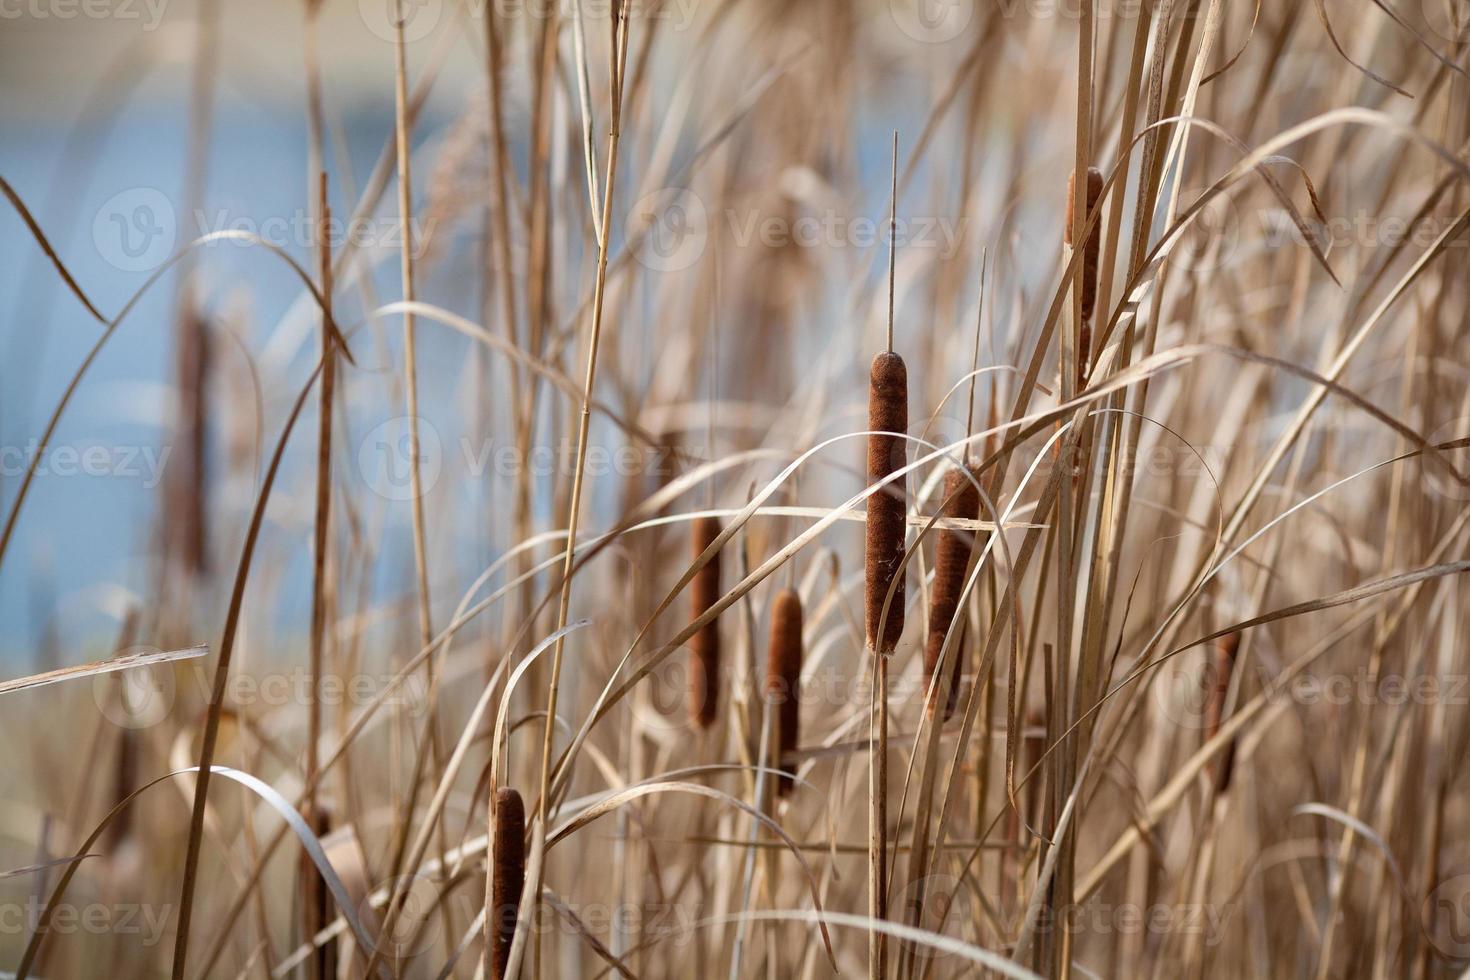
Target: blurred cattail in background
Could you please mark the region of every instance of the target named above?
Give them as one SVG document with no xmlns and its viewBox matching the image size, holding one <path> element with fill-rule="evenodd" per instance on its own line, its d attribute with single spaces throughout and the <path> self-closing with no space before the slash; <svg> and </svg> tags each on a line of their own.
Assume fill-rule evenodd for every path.
<svg viewBox="0 0 1470 980">
<path fill-rule="evenodd" d="M 309 856 L 303 851 L 299 863 L 299 873 L 302 884 L 299 894 L 302 902 L 301 917 L 304 927 L 304 940 L 313 941 L 315 931 L 332 921 L 332 898 L 320 878 L 320 872 Z M 328 980 L 337 976 L 337 942 L 329 938 L 316 951 L 312 976 Z M 319 839 L 327 839 L 333 829 L 333 817 L 329 808 L 317 801 L 312 812 L 305 815 L 309 825 Z"/>
<path fill-rule="evenodd" d="M 689 641 L 691 655 L 689 659 L 688 712 L 690 718 L 700 729 L 708 729 L 717 718 L 720 659 L 720 641 L 717 617 L 693 635 Z M 718 551 L 695 575 L 691 584 L 691 619 L 698 619 L 721 598 L 720 555 Z M 710 516 L 703 516 L 692 521 L 692 554 L 697 559 L 718 537 L 722 530 L 719 520 Z"/>
<path fill-rule="evenodd" d="M 941 659 L 946 635 L 956 618 L 974 536 L 972 532 L 943 528 L 938 536 L 924 659 L 924 674 L 926 690 L 934 684 L 936 676 L 943 677 Z M 943 516 L 952 519 L 976 519 L 979 512 L 979 492 L 968 472 L 958 469 L 947 472 L 943 485 Z M 942 705 L 942 717 L 946 720 L 951 716 L 956 705 L 964 663 L 965 620 L 961 615 L 949 655 L 951 667 L 947 689 L 936 690 L 931 706 Z"/>
<path fill-rule="evenodd" d="M 1081 270 L 1081 317 L 1077 354 L 1077 376 L 1079 384 L 1085 382 L 1089 372 L 1092 328 L 1097 298 L 1102 225 L 1099 220 L 1089 232 L 1084 246 Z M 1086 213 L 1081 217 L 1084 224 L 1095 212 L 1101 197 L 1104 182 L 1101 172 L 1095 167 L 1089 167 L 1086 173 Z M 1073 246 L 1077 190 L 1075 172 L 1069 177 L 1064 239 L 1066 245 Z"/>
<path fill-rule="evenodd" d="M 178 571 L 187 575 L 204 574 L 208 569 L 207 507 L 209 499 L 207 481 L 207 446 L 209 375 L 211 358 L 210 325 L 191 304 L 184 307 L 177 336 L 176 368 L 178 381 L 176 427 L 177 449 L 173 454 L 173 467 L 167 487 L 166 526 L 172 529 L 173 557 Z"/>
<path fill-rule="evenodd" d="M 1207 694 L 1204 736 L 1206 741 L 1215 737 L 1218 733 L 1224 720 L 1224 714 L 1240 637 L 1239 632 L 1233 632 L 1221 637 L 1216 641 L 1213 662 L 1207 676 L 1211 686 Z M 1222 794 L 1228 790 L 1232 775 L 1236 742 L 1232 739 L 1213 762 L 1211 768 L 1214 774 L 1216 791 Z"/>
</svg>

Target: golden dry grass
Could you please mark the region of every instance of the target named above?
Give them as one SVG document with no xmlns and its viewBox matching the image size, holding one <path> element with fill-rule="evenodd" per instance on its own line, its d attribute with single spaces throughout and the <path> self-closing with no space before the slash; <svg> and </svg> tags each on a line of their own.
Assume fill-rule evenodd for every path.
<svg viewBox="0 0 1470 980">
<path fill-rule="evenodd" d="M 1459 603 L 1470 567 L 1466 306 L 1470 99 L 1464 3 L 1024 2 L 583 0 L 559 5 L 393 3 L 369 55 L 383 107 L 382 155 L 370 175 L 344 165 L 328 44 L 340 3 L 263 10 L 300 49 L 309 241 L 281 245 L 241 229 L 188 236 L 135 286 L 176 291 L 172 322 L 140 322 L 94 301 L 40 188 L 0 182 L 14 218 L 6 228 L 70 297 L 64 329 L 88 337 L 70 384 L 46 393 L 32 437 L 50 444 L 102 351 L 150 329 L 173 337 L 176 463 L 159 495 L 147 593 L 132 596 L 112 637 L 82 641 L 63 672 L 1 685 L 7 764 L 0 967 L 24 976 L 807 977 L 1451 977 L 1470 967 L 1470 786 L 1461 779 L 1470 673 Z M 209 249 L 240 242 L 291 268 L 314 341 L 274 361 L 210 317 Z M 209 1 L 189 23 L 187 203 L 203 200 L 227 26 Z M 3 486 L 0 574 L 22 589 L 32 557 L 13 545 L 37 488 L 34 465 Z M 322 234 L 333 213 L 426 223 L 427 237 L 361 242 Z M 309 627 L 282 613 L 308 591 Z"/>
</svg>

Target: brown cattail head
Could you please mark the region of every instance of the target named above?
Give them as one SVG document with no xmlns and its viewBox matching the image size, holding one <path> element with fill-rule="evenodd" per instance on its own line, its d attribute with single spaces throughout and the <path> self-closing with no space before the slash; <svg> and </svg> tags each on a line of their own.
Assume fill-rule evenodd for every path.
<svg viewBox="0 0 1470 980">
<path fill-rule="evenodd" d="M 1040 820 L 1040 813 L 1037 801 L 1042 798 L 1041 789 L 1044 779 L 1045 768 L 1031 772 L 1042 760 L 1048 747 L 1048 721 L 1046 711 L 1038 706 L 1027 714 L 1019 747 L 1019 758 L 1016 771 L 1016 779 L 1020 780 L 1030 773 L 1030 777 L 1023 790 L 1027 820 Z"/>
<path fill-rule="evenodd" d="M 119 737 L 117 763 L 114 771 L 113 794 L 113 804 L 121 804 L 137 789 L 140 749 L 140 731 L 130 728 L 123 728 Z M 116 818 L 108 825 L 105 839 L 110 850 L 116 849 L 131 833 L 135 808 L 130 806 L 121 808 Z"/>
<path fill-rule="evenodd" d="M 1082 317 L 1078 345 L 1078 381 L 1085 380 L 1090 359 L 1091 327 L 1096 308 L 1101 237 L 1101 222 L 1097 222 L 1088 234 L 1083 253 L 1080 284 Z M 1103 178 L 1097 167 L 1089 167 L 1086 174 L 1086 213 L 1083 217 L 1084 224 L 1097 209 L 1103 189 Z M 1067 210 L 1064 234 L 1066 245 L 1072 245 L 1076 191 L 1075 171 L 1069 180 Z"/>
<path fill-rule="evenodd" d="M 332 920 L 332 900 L 315 864 L 304 851 L 300 858 L 300 880 L 302 884 L 303 924 L 308 936 L 312 936 Z M 333 813 L 318 800 L 306 813 L 304 817 L 318 839 L 326 839 L 333 830 Z M 335 940 L 328 940 L 318 947 L 315 954 L 316 965 L 314 976 L 330 978 L 337 976 L 337 944 Z"/>
<path fill-rule="evenodd" d="M 525 880 L 525 812 L 523 800 L 518 791 L 510 788 L 501 788 L 496 791 L 493 813 L 492 874 L 491 912 L 493 919 L 488 930 L 490 934 L 492 975 L 495 980 L 501 980 L 505 976 L 517 921 L 517 915 Z"/>
<path fill-rule="evenodd" d="M 716 720 L 718 703 L 720 652 L 720 641 L 717 617 L 690 637 L 688 708 L 689 718 L 701 729 L 708 729 Z M 718 553 L 696 573 L 691 583 L 691 616 L 696 619 L 716 603 L 721 595 L 720 557 Z M 696 558 L 715 541 L 723 529 L 715 517 L 701 517 L 694 520 L 692 528 L 692 551 Z"/>
<path fill-rule="evenodd" d="M 181 568 L 191 574 L 200 574 L 208 571 L 207 501 L 209 496 L 206 480 L 210 351 L 209 324 L 190 306 L 185 308 L 178 329 L 176 363 L 178 392 L 179 462 L 171 472 L 174 478 L 167 488 L 170 525 L 174 529 L 176 556 Z"/>
<path fill-rule="evenodd" d="M 1223 722 L 1226 702 L 1240 637 L 1237 631 L 1219 638 L 1216 642 L 1215 657 L 1210 677 L 1211 685 L 1206 702 L 1205 737 L 1208 741 L 1217 735 Z M 1232 739 L 1213 764 L 1217 793 L 1223 793 L 1228 789 L 1232 775 L 1235 744 Z"/>
<path fill-rule="evenodd" d="M 799 697 L 800 674 L 803 649 L 803 612 L 800 597 L 794 589 L 784 589 L 775 598 L 772 608 L 764 689 L 765 697 L 774 710 L 776 727 L 773 755 L 785 774 L 777 783 L 778 793 L 785 795 L 794 786 L 795 763 L 786 758 L 797 748 L 800 722 Z"/>
<path fill-rule="evenodd" d="M 959 608 L 960 595 L 963 590 L 973 536 L 970 532 L 944 529 L 939 532 L 924 658 L 924 674 L 927 691 L 942 666 L 940 660 L 946 636 Z M 960 519 L 976 519 L 979 511 L 979 492 L 965 471 L 952 469 L 946 476 L 943 486 L 943 517 Z M 950 658 L 954 663 L 947 690 L 937 691 L 931 705 L 943 705 L 943 719 L 950 718 L 956 706 L 960 680 L 964 665 L 964 621 L 962 617 L 955 638 L 951 645 Z"/>
<path fill-rule="evenodd" d="M 906 512 L 903 481 L 899 479 L 868 497 L 866 519 L 865 585 L 866 642 L 874 652 L 887 655 L 893 651 L 903 631 L 905 594 L 902 562 L 905 548 Z M 868 475 L 870 483 L 878 482 L 904 466 L 906 456 L 903 436 L 908 427 L 906 367 L 902 358 L 890 350 L 876 356 L 871 365 L 869 403 L 869 429 L 876 433 L 868 436 Z M 896 583 L 885 621 L 882 613 L 890 584 Z"/>
<path fill-rule="evenodd" d="M 129 726 L 121 729 L 119 738 L 117 763 L 114 772 L 113 797 L 108 803 L 119 806 L 137 789 L 140 751 L 140 729 Z M 122 806 L 116 817 L 108 826 L 104 840 L 108 851 L 116 850 L 129 835 L 136 807 Z M 137 606 L 129 605 L 125 613 L 121 629 L 116 642 L 116 650 L 120 653 L 131 647 L 136 639 L 140 615 Z M 112 682 L 119 700 L 127 704 L 125 681 L 119 673 Z"/>
</svg>

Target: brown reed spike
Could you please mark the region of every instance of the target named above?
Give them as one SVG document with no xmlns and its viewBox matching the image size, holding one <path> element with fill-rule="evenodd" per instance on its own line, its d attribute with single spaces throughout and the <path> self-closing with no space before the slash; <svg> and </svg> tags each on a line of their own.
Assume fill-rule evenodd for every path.
<svg viewBox="0 0 1470 980">
<path fill-rule="evenodd" d="M 1240 637 L 1237 631 L 1219 638 L 1216 643 L 1210 690 L 1206 706 L 1205 737 L 1207 741 L 1218 734 L 1224 719 L 1224 712 Z M 1218 795 L 1228 791 L 1232 775 L 1235 750 L 1235 743 L 1233 739 L 1212 764 Z"/>
<path fill-rule="evenodd" d="M 300 859 L 300 878 L 302 882 L 303 918 L 309 940 L 315 931 L 332 920 L 332 899 L 315 864 L 304 851 Z M 329 979 L 337 977 L 337 940 L 329 939 L 316 949 L 312 977 Z M 318 800 L 304 816 L 319 840 L 328 837 L 333 828 L 333 815 L 329 809 Z"/>
<path fill-rule="evenodd" d="M 946 637 L 958 611 L 971 549 L 972 533 L 946 528 L 939 531 L 924 658 L 924 675 L 927 692 L 941 666 L 940 659 Z M 979 512 L 979 491 L 965 471 L 955 469 L 947 474 L 943 484 L 944 518 L 976 519 Z M 965 621 L 962 616 L 950 653 L 953 663 L 947 693 L 937 692 L 929 707 L 943 703 L 943 720 L 949 720 L 956 706 L 960 680 L 964 666 Z"/>
<path fill-rule="evenodd" d="M 1017 779 L 1031 775 L 1024 789 L 1025 819 L 1029 822 L 1039 822 L 1042 817 L 1037 803 L 1044 778 L 1044 770 L 1036 768 L 1043 758 L 1048 745 L 1048 722 L 1045 708 L 1035 706 L 1026 716 L 1020 743 L 1020 758 L 1017 768 Z"/>
<path fill-rule="evenodd" d="M 892 653 L 903 631 L 905 592 L 902 563 L 905 547 L 906 506 L 902 480 L 889 483 L 868 498 L 866 519 L 865 582 L 866 637 L 869 648 L 883 655 Z M 869 483 L 877 483 L 903 467 L 905 460 L 904 434 L 908 427 L 906 366 L 901 356 L 891 351 L 881 352 L 873 359 L 870 376 L 868 456 Z M 895 590 L 884 621 L 884 605 L 891 583 Z"/>
<path fill-rule="evenodd" d="M 517 915 L 525 880 L 525 807 L 520 793 L 513 788 L 501 788 L 496 791 L 493 814 L 492 887 L 492 913 L 495 920 L 490 924 L 492 980 L 504 980 L 517 921 Z"/>
<path fill-rule="evenodd" d="M 772 604 L 764 693 L 775 712 L 776 726 L 773 755 L 784 774 L 777 782 L 777 793 L 784 796 L 793 788 L 796 765 L 788 756 L 797 748 L 800 722 L 799 687 L 803 651 L 803 611 L 799 593 L 787 587 L 778 593 Z"/>
<path fill-rule="evenodd" d="M 720 641 L 717 618 L 712 620 L 690 638 L 688 709 L 690 719 L 701 729 L 708 729 L 716 720 L 718 703 L 720 654 Z M 719 600 L 721 593 L 720 556 L 718 552 L 694 577 L 691 584 L 691 618 L 697 619 Z M 705 516 L 694 519 L 692 529 L 692 552 L 696 558 L 713 543 L 723 529 L 716 518 Z"/>
<path fill-rule="evenodd" d="M 207 485 L 207 436 L 210 387 L 208 381 L 212 351 L 209 323 L 189 304 L 181 313 L 176 352 L 178 385 L 180 465 L 168 487 L 170 524 L 175 530 L 180 567 L 192 576 L 208 572 Z"/>
<path fill-rule="evenodd" d="M 119 734 L 117 762 L 113 774 L 113 795 L 109 805 L 121 805 L 137 788 L 141 744 L 140 729 L 132 727 L 122 727 Z M 107 851 L 115 851 L 130 834 L 136 808 L 122 805 L 116 816 L 108 826 L 104 839 Z M 121 629 L 114 648 L 120 652 L 128 650 L 135 643 L 140 615 L 137 607 L 130 605 L 125 612 Z M 121 701 L 125 691 L 123 685 L 127 683 L 121 674 L 113 680 L 113 690 Z"/>
<path fill-rule="evenodd" d="M 1090 357 L 1092 324 L 1096 307 L 1101 236 L 1100 220 L 1088 234 L 1082 261 L 1081 304 L 1082 313 L 1077 354 L 1079 382 L 1086 378 Z M 1084 222 L 1090 218 L 1097 209 L 1103 189 L 1103 177 L 1097 167 L 1089 167 L 1087 171 L 1086 205 L 1087 209 Z M 1072 246 L 1075 198 L 1075 171 L 1069 179 L 1066 220 L 1064 228 L 1064 240 L 1067 245 Z"/>
</svg>

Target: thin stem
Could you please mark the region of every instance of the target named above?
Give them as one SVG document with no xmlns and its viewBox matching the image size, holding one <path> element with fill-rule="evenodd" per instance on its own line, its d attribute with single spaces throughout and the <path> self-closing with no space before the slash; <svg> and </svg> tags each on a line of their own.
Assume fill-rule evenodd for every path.
<svg viewBox="0 0 1470 980">
<path fill-rule="evenodd" d="M 581 403 L 577 451 L 571 496 L 568 506 L 566 543 L 564 547 L 556 630 L 564 630 L 569 614 L 575 545 L 577 537 L 590 424 L 592 395 L 595 385 L 600 345 L 608 262 L 611 207 L 616 178 L 622 107 L 622 82 L 626 65 L 628 26 L 621 0 L 615 13 L 618 30 L 618 47 L 611 61 L 612 106 L 606 174 L 603 194 L 597 269 L 589 344 Z M 564 637 L 558 637 L 553 650 L 541 757 L 538 806 L 538 833 L 544 835 L 548 824 L 550 772 L 560 679 L 564 649 Z M 532 895 L 540 895 L 544 873 L 544 861 L 534 863 L 534 872 L 526 885 Z"/>
<path fill-rule="evenodd" d="M 893 131 L 891 172 L 892 176 L 890 207 L 889 248 L 888 289 L 888 299 L 886 329 L 886 349 L 890 354 L 894 348 L 894 314 L 895 292 L 897 172 L 898 150 L 898 130 Z"/>
<path fill-rule="evenodd" d="M 408 422 L 410 487 L 421 643 L 426 646 L 432 639 L 425 547 L 426 543 L 421 473 L 416 366 L 415 320 L 412 312 L 404 311 L 406 416 Z M 410 304 L 415 301 L 413 244 L 411 240 L 411 181 L 408 124 L 406 50 L 402 0 L 395 0 L 395 129 L 400 227 L 404 229 L 400 257 L 403 301 Z"/>
<path fill-rule="evenodd" d="M 335 375 L 335 343 L 328 325 L 332 319 L 331 245 L 328 234 L 330 223 L 327 173 L 323 170 L 319 176 L 318 205 L 318 250 L 323 308 L 322 348 L 322 381 L 320 389 L 313 584 L 309 662 L 308 726 L 306 760 L 306 781 L 311 788 L 307 796 L 305 810 L 309 820 L 318 821 L 317 789 L 321 732 L 321 703 L 319 695 L 323 667 L 327 614 L 326 591 L 328 536 L 331 496 L 331 438 Z M 306 936 L 314 935 L 322 927 L 321 884 L 313 869 L 306 877 Z M 321 975 L 323 960 L 313 958 L 314 975 Z"/>
</svg>

